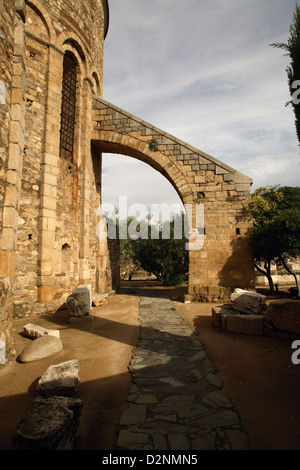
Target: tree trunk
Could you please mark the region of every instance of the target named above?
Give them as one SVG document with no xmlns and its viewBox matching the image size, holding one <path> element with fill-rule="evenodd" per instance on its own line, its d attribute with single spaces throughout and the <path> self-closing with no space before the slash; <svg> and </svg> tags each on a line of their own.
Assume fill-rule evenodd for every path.
<svg viewBox="0 0 300 470">
<path fill-rule="evenodd" d="M 271 263 L 269 262 L 265 262 L 264 265 L 265 270 L 264 270 L 255 263 L 254 265 L 257 270 L 267 277 L 269 284 L 270 293 L 273 294 L 274 292 L 274 285 L 273 280 L 271 274 Z"/>
<path fill-rule="evenodd" d="M 295 280 L 297 291 L 297 298 L 299 295 L 299 283 L 297 277 L 297 276 L 287 264 L 285 260 L 282 258 L 280 258 L 280 260 L 282 263 L 287 272 L 293 276 Z"/>
</svg>

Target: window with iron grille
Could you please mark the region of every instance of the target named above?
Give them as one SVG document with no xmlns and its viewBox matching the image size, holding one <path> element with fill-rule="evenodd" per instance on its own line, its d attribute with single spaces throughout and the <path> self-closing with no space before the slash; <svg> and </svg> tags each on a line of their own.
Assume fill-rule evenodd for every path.
<svg viewBox="0 0 300 470">
<path fill-rule="evenodd" d="M 74 135 L 75 125 L 76 103 L 76 89 L 77 75 L 76 70 L 77 64 L 75 59 L 71 54 L 69 55 L 66 53 L 64 57 L 63 66 L 62 94 L 61 115 L 60 138 L 60 156 L 68 161 L 73 162 L 73 155 Z"/>
</svg>

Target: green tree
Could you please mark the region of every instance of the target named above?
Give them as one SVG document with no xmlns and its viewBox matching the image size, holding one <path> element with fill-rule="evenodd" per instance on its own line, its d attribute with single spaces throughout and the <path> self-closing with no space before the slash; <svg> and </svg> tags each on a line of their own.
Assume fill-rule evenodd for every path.
<svg viewBox="0 0 300 470">
<path fill-rule="evenodd" d="M 274 286 L 271 274 L 271 263 L 275 262 L 282 265 L 288 272 L 294 276 L 297 288 L 299 293 L 298 281 L 296 274 L 292 270 L 289 264 L 290 260 L 294 259 L 300 256 L 300 188 L 284 187 L 276 187 L 258 188 L 252 195 L 251 207 L 253 219 L 253 226 L 250 231 L 250 237 L 254 252 L 256 269 L 267 277 L 271 293 L 274 293 Z"/>
<path fill-rule="evenodd" d="M 291 97 L 295 92 L 295 88 L 299 87 L 300 84 L 299 79 L 300 81 L 300 7 L 296 2 L 296 5 L 293 16 L 293 21 L 290 27 L 290 36 L 287 43 L 274 43 L 270 45 L 273 47 L 280 48 L 288 52 L 286 55 L 290 57 L 291 63 L 286 70 L 288 78 L 288 83 Z M 300 144 L 300 106 L 297 99 L 295 100 L 293 99 L 286 104 L 292 104 L 295 116 L 295 121 L 297 136 Z"/>
<path fill-rule="evenodd" d="M 184 227 L 181 228 L 182 238 L 176 238 L 176 233 L 175 229 L 183 219 L 180 215 L 179 218 L 174 218 L 171 222 L 159 227 L 154 227 L 150 222 L 148 226 L 148 234 L 136 239 L 128 239 L 127 242 L 132 260 L 144 270 L 155 275 L 157 279 L 161 281 L 165 286 L 180 285 L 183 281 L 187 279 L 188 267 L 188 252 L 185 245 L 187 241 L 184 235 Z M 154 240 L 152 236 L 155 231 L 158 237 Z"/>
</svg>

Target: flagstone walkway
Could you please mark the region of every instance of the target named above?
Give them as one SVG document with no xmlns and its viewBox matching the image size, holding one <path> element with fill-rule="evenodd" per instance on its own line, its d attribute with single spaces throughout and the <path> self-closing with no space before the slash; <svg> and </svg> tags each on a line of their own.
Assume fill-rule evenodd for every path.
<svg viewBox="0 0 300 470">
<path fill-rule="evenodd" d="M 140 298 L 139 312 L 141 329 L 138 345 L 134 349 L 130 369 L 132 376 L 132 385 L 129 391 L 127 407 L 119 420 L 117 449 L 138 450 L 239 450 L 248 449 L 248 438 L 241 428 L 239 417 L 227 395 L 223 391 L 221 382 L 215 372 L 215 368 L 197 335 L 182 319 L 169 298 L 146 296 Z"/>
</svg>

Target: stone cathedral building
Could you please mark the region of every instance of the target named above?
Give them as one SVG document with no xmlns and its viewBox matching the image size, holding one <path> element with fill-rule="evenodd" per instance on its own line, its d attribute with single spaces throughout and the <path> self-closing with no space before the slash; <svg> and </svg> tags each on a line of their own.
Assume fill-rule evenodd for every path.
<svg viewBox="0 0 300 470">
<path fill-rule="evenodd" d="M 96 228 L 101 216 L 97 210 L 101 202 L 101 153 L 106 152 L 124 154 L 144 161 L 163 174 L 175 188 L 183 203 L 196 208 L 197 204 L 203 204 L 205 212 L 203 247 L 189 251 L 189 300 L 203 300 L 224 299 L 233 288 L 254 286 L 253 258 L 246 235 L 251 220 L 247 209 L 249 204 L 251 180 L 223 163 L 147 123 L 103 99 L 103 47 L 109 24 L 108 0 L 1 0 L 0 5 L 0 315 L 0 339 L 6 342 L 8 350 L 13 318 L 38 312 L 55 311 L 78 285 L 91 284 L 93 293 L 106 294 L 116 288 L 119 279 L 113 269 L 116 263 L 113 243 L 97 237 Z M 200 231 L 193 214 L 190 230 L 196 236 Z"/>
</svg>

